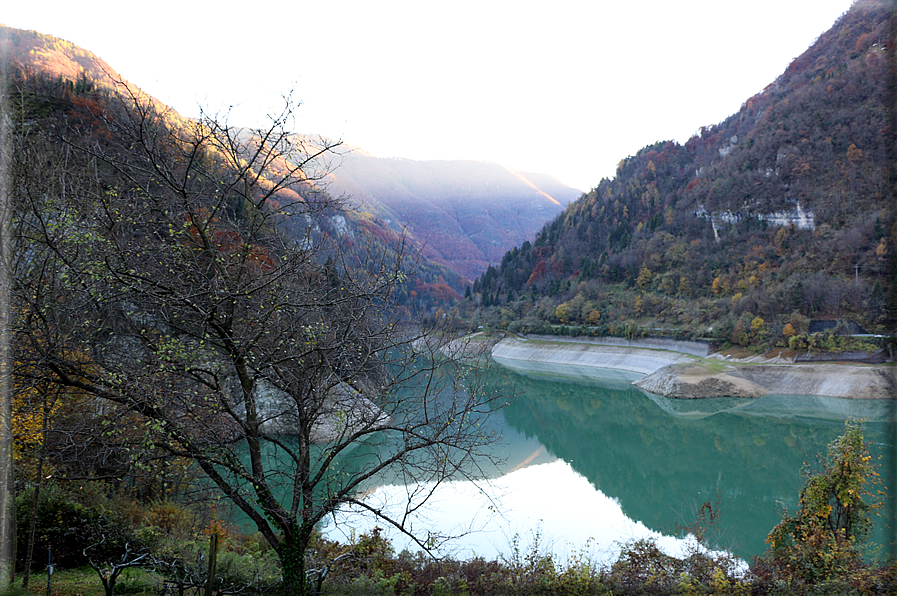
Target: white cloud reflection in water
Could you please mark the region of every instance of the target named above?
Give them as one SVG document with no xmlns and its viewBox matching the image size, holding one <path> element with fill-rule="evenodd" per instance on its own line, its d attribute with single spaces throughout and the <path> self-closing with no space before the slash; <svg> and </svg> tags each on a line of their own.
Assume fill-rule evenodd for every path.
<svg viewBox="0 0 897 596">
<path fill-rule="evenodd" d="M 463 560 L 478 556 L 488 559 L 511 556 L 515 539 L 521 551 L 525 552 L 537 542 L 539 552 L 552 553 L 564 563 L 571 554 L 585 552 L 597 563 L 612 563 L 618 555 L 621 543 L 634 539 L 653 538 L 665 553 L 675 556 L 685 556 L 694 545 L 693 539 L 665 535 L 627 517 L 616 500 L 606 496 L 562 459 L 525 467 L 483 484 L 479 489 L 470 482 L 449 482 L 437 487 L 426 506 L 412 517 L 412 527 L 425 537 L 427 530 L 443 534 L 469 533 L 449 543 L 440 552 Z M 345 512 L 330 520 L 324 531 L 331 538 L 342 542 L 378 527 L 383 528 L 383 534 L 391 539 L 396 552 L 420 550 L 410 539 L 370 515 Z M 432 485 L 411 487 L 388 485 L 375 489 L 368 497 L 368 503 L 400 516 L 407 501 L 408 491 L 418 490 L 423 494 L 433 489 Z"/>
</svg>

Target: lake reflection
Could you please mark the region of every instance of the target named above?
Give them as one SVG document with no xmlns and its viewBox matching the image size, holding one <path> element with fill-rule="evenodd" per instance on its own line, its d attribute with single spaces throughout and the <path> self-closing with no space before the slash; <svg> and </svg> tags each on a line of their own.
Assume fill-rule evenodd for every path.
<svg viewBox="0 0 897 596">
<path fill-rule="evenodd" d="M 617 501 L 605 495 L 563 460 L 556 459 L 550 462 L 529 465 L 478 487 L 468 482 L 450 482 L 437 488 L 424 515 L 417 516 L 414 527 L 431 529 L 446 534 L 468 534 L 454 540 L 441 550 L 463 560 L 478 556 L 491 559 L 511 555 L 515 539 L 522 553 L 537 543 L 539 552 L 551 551 L 565 560 L 569 555 L 586 550 L 593 560 L 610 562 L 616 559 L 621 542 L 635 538 L 653 537 L 665 552 L 684 556 L 692 542 L 664 535 L 628 518 Z M 331 522 L 326 531 L 332 537 L 343 540 L 385 524 L 364 516 L 344 512 L 336 523 Z M 388 485 L 379 488 L 370 496 L 372 503 L 396 515 L 407 498 L 407 486 Z M 398 550 L 416 548 L 407 538 L 386 527 L 384 531 Z"/>
<path fill-rule="evenodd" d="M 440 490 L 418 527 L 437 527 L 443 531 L 468 529 L 479 530 L 455 543 L 459 557 L 507 555 L 515 533 L 525 545 L 537 530 L 558 554 L 587 545 L 596 555 L 616 553 L 614 542 L 653 535 L 670 554 L 681 552 L 682 544 L 671 537 L 693 523 L 702 503 L 709 502 L 720 517 L 709 533 L 716 545 L 746 559 L 763 552 L 767 534 L 781 518 L 781 507 L 796 511 L 803 462 L 813 462 L 843 430 L 846 418 L 865 418 L 866 439 L 873 442 L 873 455 L 891 454 L 887 422 L 892 402 L 795 396 L 770 396 L 755 400 L 670 400 L 644 392 L 620 380 L 548 378 L 501 371 L 499 383 L 517 386 L 518 396 L 503 412 L 507 475 L 493 480 L 487 489 L 492 501 L 466 483 L 451 483 Z M 370 529 L 375 524 L 348 516 L 328 530 L 335 533 Z M 382 486 L 372 496 L 386 500 L 399 499 L 407 489 L 399 486 Z M 881 522 L 873 538 L 880 543 L 885 540 Z M 489 510 L 491 501 L 499 515 Z M 893 516 L 893 506 L 884 509 Z"/>
</svg>

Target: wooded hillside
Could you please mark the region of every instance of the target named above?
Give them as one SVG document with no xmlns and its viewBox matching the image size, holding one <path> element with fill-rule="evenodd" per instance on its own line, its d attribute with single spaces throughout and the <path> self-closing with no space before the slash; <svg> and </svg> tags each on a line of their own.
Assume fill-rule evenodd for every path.
<svg viewBox="0 0 897 596">
<path fill-rule="evenodd" d="M 4 55 L 9 59 L 15 80 L 11 83 L 12 102 L 33 125 L 43 126 L 60 115 L 94 121 L 103 108 L 103 103 L 122 93 L 153 106 L 172 128 L 190 129 L 195 124 L 132 84 L 99 57 L 67 41 L 40 32 L 19 30 L 1 26 L 3 30 Z M 417 239 L 404 233 L 400 226 L 391 225 L 376 214 L 364 210 L 348 209 L 341 213 L 326 217 L 319 221 L 323 235 L 342 237 L 350 250 L 360 253 L 369 249 L 400 250 L 403 242 L 419 252 L 421 245 Z M 420 255 L 405 281 L 398 290 L 397 299 L 404 306 L 431 310 L 461 296 L 457 291 L 463 289 L 462 276 L 444 263 L 436 263 L 425 255 Z M 328 159 L 322 159 L 320 164 L 305 166 L 315 170 L 315 180 L 309 180 L 302 192 L 323 197 L 329 195 L 325 182 L 326 169 L 334 163 L 342 152 L 339 142 L 307 135 L 297 135 L 292 139 L 296 146 L 305 145 L 312 153 L 316 147 L 328 146 L 334 150 Z M 294 190 L 280 190 L 281 201 L 289 202 L 298 196 Z M 308 155 L 300 151 L 297 157 L 305 160 Z"/>
<path fill-rule="evenodd" d="M 491 268 L 473 285 L 467 311 L 475 320 L 522 329 L 545 329 L 546 324 L 588 325 L 597 333 L 622 333 L 625 329 L 674 329 L 693 336 L 707 336 L 744 344 L 783 342 L 806 329 L 809 318 L 854 318 L 869 330 L 882 330 L 888 314 L 886 297 L 892 286 L 888 273 L 897 240 L 890 192 L 885 175 L 887 161 L 884 140 L 888 128 L 886 51 L 888 10 L 881 1 L 864 0 L 857 3 L 764 90 L 745 101 L 741 109 L 721 123 L 704 127 L 683 145 L 662 140 L 620 161 L 614 179 L 606 179 L 543 228 L 535 239 L 507 252 L 498 268 Z"/>
</svg>

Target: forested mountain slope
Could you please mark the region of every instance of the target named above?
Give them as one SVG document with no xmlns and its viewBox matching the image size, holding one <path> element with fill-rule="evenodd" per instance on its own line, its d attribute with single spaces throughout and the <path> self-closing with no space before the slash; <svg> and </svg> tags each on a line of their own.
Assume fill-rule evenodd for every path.
<svg viewBox="0 0 897 596">
<path fill-rule="evenodd" d="M 709 336 L 744 344 L 783 340 L 803 330 L 809 318 L 853 318 L 869 329 L 881 330 L 886 320 L 886 296 L 892 284 L 887 274 L 897 238 L 885 172 L 886 160 L 884 138 L 888 124 L 886 75 L 887 7 L 879 0 L 860 0 L 763 91 L 745 101 L 740 111 L 717 125 L 704 127 L 683 146 L 673 141 L 658 142 L 619 162 L 615 178 L 606 179 L 549 223 L 533 239 L 506 253 L 499 268 L 490 268 L 474 285 L 468 308 L 491 307 L 470 315 L 521 329 L 545 328 L 545 323 L 593 325 L 593 332 L 619 333 L 622 328 L 674 328 L 692 335 Z"/>
<path fill-rule="evenodd" d="M 404 228 L 423 248 L 423 255 L 471 279 L 483 273 L 489 264 L 497 264 L 507 250 L 533 236 L 547 220 L 558 214 L 571 201 L 581 196 L 582 192 L 567 186 L 549 175 L 521 173 L 493 163 L 457 160 L 449 161 L 419 161 L 395 158 L 387 159 L 375 157 L 361 150 L 353 150 L 344 156 L 339 166 L 331 174 L 328 189 L 335 194 L 347 194 L 359 208 L 389 222 L 394 229 Z"/>
<path fill-rule="evenodd" d="M 462 287 L 462 276 L 470 280 L 483 273 L 489 264 L 497 264 L 507 250 L 533 236 L 545 222 L 583 193 L 546 174 L 520 173 L 493 163 L 466 161 L 418 161 L 397 158 L 385 159 L 375 157 L 360 149 L 341 146 L 339 152 L 326 161 L 335 166 L 317 190 L 348 197 L 357 209 L 348 215 L 347 230 L 353 233 L 358 226 L 377 228 L 377 234 L 390 237 L 392 243 L 404 234 L 410 243 L 422 252 L 422 269 L 430 272 L 421 283 L 413 283 L 415 295 L 429 296 L 434 284 L 446 284 L 437 288 L 437 303 Z M 124 91 L 154 103 L 159 111 L 167 111 L 170 121 L 179 126 L 187 126 L 189 122 L 127 81 L 98 56 L 67 41 L 33 31 L 23 31 L 4 27 L 3 49 L 28 75 L 54 81 L 60 88 L 66 84 L 81 91 L 95 86 Z M 305 134 L 303 142 L 317 144 L 320 140 Z M 432 304 L 423 299 L 421 305 Z"/>
<path fill-rule="evenodd" d="M 187 137 L 198 123 L 184 117 L 132 84 L 101 59 L 90 52 L 67 41 L 38 32 L 18 30 L 0 25 L 2 29 L 0 54 L 11 64 L 10 105 L 37 132 L 45 127 L 73 126 L 96 126 L 108 128 L 107 134 L 114 136 L 115 121 L 109 120 L 111 104 L 141 102 L 157 111 L 174 134 Z M 322 213 L 318 224 L 322 235 L 342 238 L 350 253 L 354 251 L 359 261 L 370 251 L 395 250 L 417 251 L 422 248 L 413 236 L 403 234 L 402 229 L 366 212 L 349 209 L 336 213 Z M 456 291 L 462 288 L 463 278 L 453 269 L 421 255 L 406 281 L 399 289 L 399 303 L 429 309 L 461 295 Z M 292 201 L 326 196 L 324 164 L 331 162 L 340 151 L 338 145 L 327 139 L 297 135 L 292 138 L 296 159 L 305 160 L 318 153 L 331 159 L 321 159 L 321 164 L 305 163 L 303 170 L 316 173 L 298 187 L 277 190 L 275 200 L 286 204 Z M 277 165 L 280 171 L 292 167 L 285 162 Z M 244 128 L 244 135 L 251 137 L 252 131 Z"/>
</svg>

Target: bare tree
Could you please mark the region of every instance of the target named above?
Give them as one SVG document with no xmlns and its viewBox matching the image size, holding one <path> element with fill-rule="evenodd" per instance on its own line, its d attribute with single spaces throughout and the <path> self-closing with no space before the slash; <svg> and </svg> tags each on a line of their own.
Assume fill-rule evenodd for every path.
<svg viewBox="0 0 897 596">
<path fill-rule="evenodd" d="M 288 133 L 294 108 L 290 100 L 265 130 L 247 130 L 213 117 L 185 122 L 132 96 L 92 92 L 71 99 L 71 105 L 21 141 L 17 166 L 19 195 L 16 285 L 21 373 L 93 396 L 96 410 L 121 411 L 142 421 L 144 446 L 192 461 L 221 493 L 251 519 L 280 556 L 287 592 L 305 593 L 305 553 L 316 524 L 348 503 L 363 507 L 432 549 L 447 537 L 413 534 L 409 517 L 432 491 L 411 491 L 401 516 L 392 515 L 366 501 L 363 495 L 380 477 L 393 477 L 430 487 L 452 477 L 480 477 L 479 463 L 492 439 L 478 424 L 497 402 L 478 385 L 479 375 L 456 363 L 447 363 L 392 299 L 414 266 L 414 257 L 402 243 L 391 245 L 350 236 L 341 203 L 320 190 L 318 164 L 337 147 L 325 141 L 314 143 Z"/>
<path fill-rule="evenodd" d="M 131 543 L 125 543 L 123 552 L 118 558 L 97 556 L 94 554 L 106 541 L 107 536 L 103 535 L 100 541 L 83 549 L 83 553 L 89 565 L 97 574 L 103 585 L 106 596 L 115 596 L 115 586 L 119 577 L 125 570 L 135 567 L 146 567 L 153 562 L 150 552 L 142 549 L 133 550 Z"/>
</svg>

